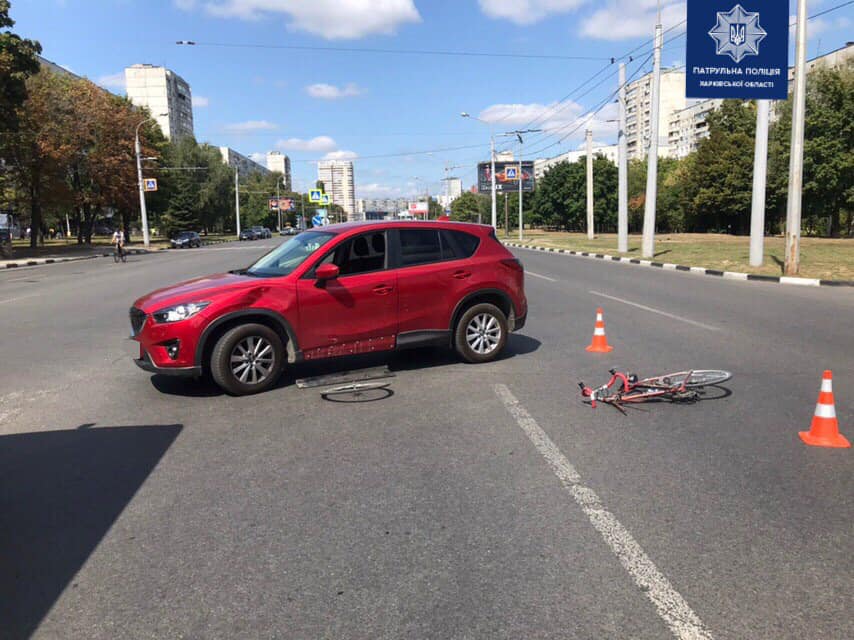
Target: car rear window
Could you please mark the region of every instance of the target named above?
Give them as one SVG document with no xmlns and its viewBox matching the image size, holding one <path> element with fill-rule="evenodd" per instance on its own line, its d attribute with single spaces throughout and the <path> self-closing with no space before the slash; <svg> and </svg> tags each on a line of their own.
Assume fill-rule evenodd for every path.
<svg viewBox="0 0 854 640">
<path fill-rule="evenodd" d="M 460 259 L 471 257 L 479 245 L 479 239 L 475 236 L 461 231 L 441 230 L 440 232 L 442 247 L 442 257 L 445 260 Z"/>
<path fill-rule="evenodd" d="M 400 229 L 399 233 L 401 257 L 401 266 L 405 267 L 441 261 L 442 257 L 442 249 L 437 229 Z"/>
</svg>

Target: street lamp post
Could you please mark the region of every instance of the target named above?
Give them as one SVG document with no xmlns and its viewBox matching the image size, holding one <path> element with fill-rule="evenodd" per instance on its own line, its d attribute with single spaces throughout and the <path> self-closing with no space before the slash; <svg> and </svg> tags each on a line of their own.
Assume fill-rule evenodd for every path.
<svg viewBox="0 0 854 640">
<path fill-rule="evenodd" d="M 471 115 L 467 112 L 462 112 L 461 117 L 476 120 L 488 126 L 490 130 L 490 134 L 491 180 L 491 223 L 493 228 L 497 228 L 497 210 L 496 191 L 495 168 L 495 137 L 492 123 L 483 120 Z M 482 222 L 481 218 L 479 213 L 478 223 Z"/>
<path fill-rule="evenodd" d="M 150 239 L 147 215 L 145 196 L 144 184 L 142 172 L 142 165 L 141 146 L 139 136 L 139 130 L 142 125 L 156 119 L 156 117 L 150 117 L 142 121 L 136 126 L 135 133 L 135 150 L 138 178 L 138 185 L 141 215 L 141 220 L 144 246 L 147 250 L 150 246 Z M 168 114 L 160 114 L 157 117 L 162 117 Z"/>
<path fill-rule="evenodd" d="M 519 220 L 519 241 L 523 241 L 523 228 L 524 224 L 523 215 L 523 182 L 524 178 L 522 169 L 524 140 L 521 134 L 538 133 L 544 131 L 541 129 L 526 129 L 524 130 L 517 130 L 506 132 L 500 135 L 508 137 L 515 137 L 519 143 L 518 177 Z M 509 227 L 506 232 L 509 236 Z"/>
</svg>

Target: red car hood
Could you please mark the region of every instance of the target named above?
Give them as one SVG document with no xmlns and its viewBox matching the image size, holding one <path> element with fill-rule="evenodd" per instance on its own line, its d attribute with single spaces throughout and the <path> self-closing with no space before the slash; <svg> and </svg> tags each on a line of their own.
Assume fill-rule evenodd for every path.
<svg viewBox="0 0 854 640">
<path fill-rule="evenodd" d="M 258 278 L 230 273 L 224 273 L 205 276 L 153 291 L 137 300 L 134 306 L 148 313 L 169 306 L 184 303 L 202 301 L 211 296 L 216 296 L 258 284 Z"/>
</svg>

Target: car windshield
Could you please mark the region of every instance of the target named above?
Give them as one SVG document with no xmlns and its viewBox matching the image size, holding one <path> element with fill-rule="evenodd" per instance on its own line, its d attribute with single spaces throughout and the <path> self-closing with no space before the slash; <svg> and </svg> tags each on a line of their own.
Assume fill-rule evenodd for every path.
<svg viewBox="0 0 854 640">
<path fill-rule="evenodd" d="M 271 277 L 288 275 L 321 247 L 334 237 L 334 234 L 322 232 L 309 231 L 298 235 L 288 240 L 272 251 L 264 256 L 246 270 L 246 274 L 262 277 Z"/>
<path fill-rule="evenodd" d="M 192 237 L 192 233 L 190 232 L 183 232 L 177 235 L 178 239 L 183 239 Z"/>
</svg>

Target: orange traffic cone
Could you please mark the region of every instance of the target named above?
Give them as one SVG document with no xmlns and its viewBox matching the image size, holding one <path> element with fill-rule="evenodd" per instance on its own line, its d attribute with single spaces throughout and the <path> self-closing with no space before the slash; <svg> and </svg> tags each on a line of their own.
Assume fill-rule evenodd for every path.
<svg viewBox="0 0 854 640">
<path fill-rule="evenodd" d="M 831 370 L 826 370 L 823 374 L 820 392 L 809 432 L 799 432 L 800 437 L 807 445 L 826 447 L 847 448 L 851 446 L 849 442 L 839 431 L 832 388 L 832 374 Z"/>
<path fill-rule="evenodd" d="M 608 344 L 605 332 L 605 326 L 603 318 L 603 311 L 601 308 L 597 308 L 595 327 L 591 344 L 586 347 L 586 351 L 596 353 L 607 353 L 613 350 L 613 347 Z"/>
</svg>

